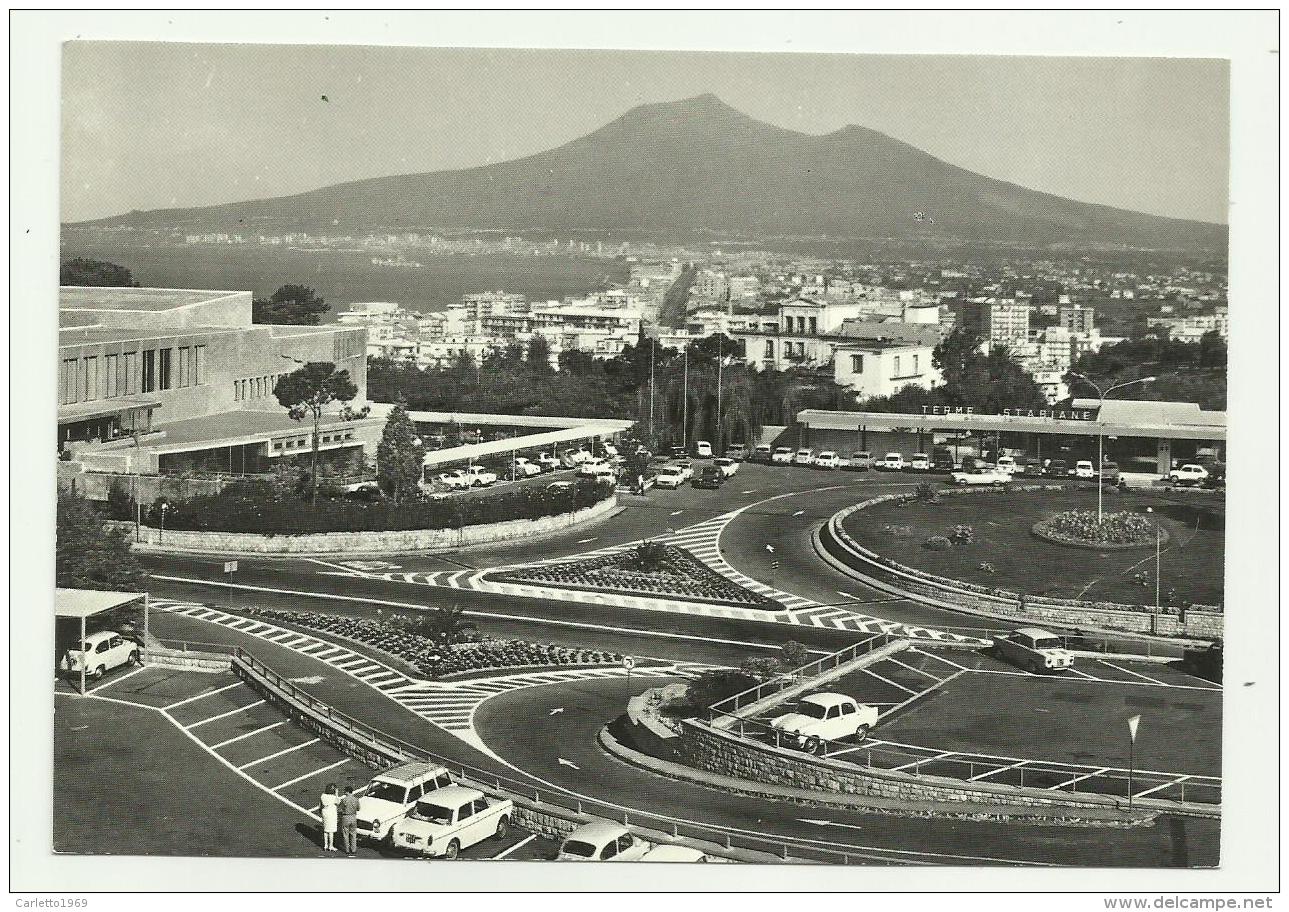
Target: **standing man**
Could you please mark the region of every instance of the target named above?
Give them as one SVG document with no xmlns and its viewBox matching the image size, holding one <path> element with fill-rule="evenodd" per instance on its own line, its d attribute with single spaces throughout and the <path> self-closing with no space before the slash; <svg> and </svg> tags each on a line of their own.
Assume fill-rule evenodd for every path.
<svg viewBox="0 0 1289 912">
<path fill-rule="evenodd" d="M 348 857 L 355 857 L 357 842 L 357 817 L 360 803 L 358 797 L 354 795 L 352 786 L 346 786 L 343 795 L 338 804 L 338 819 L 343 848 Z"/>
</svg>

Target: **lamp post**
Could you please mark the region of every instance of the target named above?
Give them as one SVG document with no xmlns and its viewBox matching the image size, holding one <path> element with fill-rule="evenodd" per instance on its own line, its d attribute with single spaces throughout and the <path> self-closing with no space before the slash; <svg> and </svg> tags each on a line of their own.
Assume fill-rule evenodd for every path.
<svg viewBox="0 0 1289 912">
<path fill-rule="evenodd" d="M 1130 737 L 1130 749 L 1128 779 L 1128 808 L 1130 812 L 1133 808 L 1133 784 L 1135 768 L 1135 741 L 1139 724 L 1141 719 L 1139 714 L 1128 719 L 1128 725 Z"/>
<path fill-rule="evenodd" d="M 1108 394 L 1114 390 L 1135 384 L 1153 382 L 1156 378 L 1152 376 L 1122 382 L 1111 386 L 1103 390 L 1099 385 L 1083 374 L 1071 372 L 1070 376 L 1078 378 L 1096 390 L 1099 397 L 1099 401 L 1097 421 L 1098 425 L 1098 460 L 1096 474 L 1098 485 L 1098 526 L 1103 522 L 1103 485 L 1102 475 L 1104 463 L 1103 446 L 1104 435 L 1101 414 Z"/>
<path fill-rule="evenodd" d="M 1160 608 L 1160 598 L 1161 544 L 1161 531 L 1158 520 L 1154 515 L 1153 507 L 1148 506 L 1145 511 L 1152 515 L 1156 529 L 1156 571 L 1155 594 L 1155 606 L 1157 615 Z"/>
</svg>

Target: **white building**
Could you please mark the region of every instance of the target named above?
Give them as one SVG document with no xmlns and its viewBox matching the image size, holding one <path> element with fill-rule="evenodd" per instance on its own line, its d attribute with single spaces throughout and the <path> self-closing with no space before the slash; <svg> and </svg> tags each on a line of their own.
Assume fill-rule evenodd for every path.
<svg viewBox="0 0 1289 912">
<path fill-rule="evenodd" d="M 941 374 L 933 365 L 934 346 L 923 344 L 894 341 L 874 341 L 865 343 L 849 342 L 838 345 L 834 355 L 834 381 L 854 391 L 860 400 L 878 396 L 888 396 L 907 386 L 929 389 L 941 383 Z"/>
</svg>

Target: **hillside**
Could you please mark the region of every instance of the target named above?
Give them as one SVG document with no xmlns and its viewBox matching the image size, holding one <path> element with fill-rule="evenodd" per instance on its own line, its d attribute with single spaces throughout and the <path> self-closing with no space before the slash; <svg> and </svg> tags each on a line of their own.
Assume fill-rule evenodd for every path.
<svg viewBox="0 0 1289 912">
<path fill-rule="evenodd" d="M 83 225 L 252 231 L 331 230 L 491 229 L 572 232 L 580 230 L 705 231 L 779 235 L 959 239 L 1009 243 L 1221 249 L 1226 245 L 1226 226 L 1152 216 L 1040 193 L 959 168 L 876 131 L 853 125 L 819 137 L 761 123 L 708 94 L 684 100 L 638 107 L 596 131 L 551 150 L 517 160 L 468 169 L 367 179 L 327 187 L 297 195 L 208 207 L 135 212 Z"/>
</svg>

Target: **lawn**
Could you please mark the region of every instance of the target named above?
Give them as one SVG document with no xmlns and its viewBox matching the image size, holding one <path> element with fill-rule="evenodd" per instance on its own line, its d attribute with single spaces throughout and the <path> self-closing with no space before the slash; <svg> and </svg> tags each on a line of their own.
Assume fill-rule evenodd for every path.
<svg viewBox="0 0 1289 912">
<path fill-rule="evenodd" d="M 1001 493 L 944 495 L 939 504 L 890 502 L 852 513 L 842 525 L 864 547 L 918 570 L 979 585 L 1035 595 L 1140 604 L 1154 603 L 1154 548 L 1106 551 L 1047 543 L 1031 533 L 1033 524 L 1054 513 L 1070 509 L 1097 510 L 1096 491 L 1051 493 Z M 1151 505 L 1170 535 L 1161 552 L 1161 602 L 1176 606 L 1223 603 L 1224 507 L 1220 500 L 1172 500 L 1160 495 L 1108 492 L 1104 495 L 1105 510 L 1142 512 Z M 947 536 L 959 523 L 974 528 L 974 540 L 940 552 L 923 547 L 930 536 Z M 994 573 L 979 569 L 984 561 L 992 565 Z"/>
</svg>

